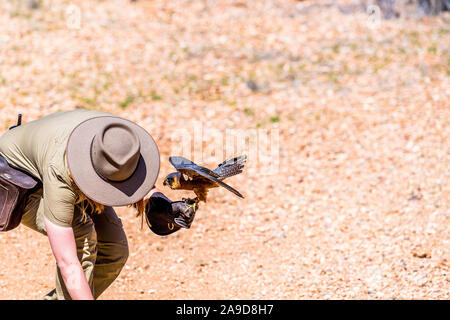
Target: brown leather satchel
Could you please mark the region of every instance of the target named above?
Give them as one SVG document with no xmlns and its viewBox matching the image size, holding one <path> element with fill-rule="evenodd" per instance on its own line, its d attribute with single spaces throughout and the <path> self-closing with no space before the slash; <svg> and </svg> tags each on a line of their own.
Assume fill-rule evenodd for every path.
<svg viewBox="0 0 450 320">
<path fill-rule="evenodd" d="M 6 160 L 0 155 L 0 231 L 8 231 L 17 227 L 20 223 L 22 217 L 25 204 L 25 198 L 28 192 L 29 192 L 37 185 L 37 181 L 33 178 L 26 174 L 9 166 Z"/>
</svg>

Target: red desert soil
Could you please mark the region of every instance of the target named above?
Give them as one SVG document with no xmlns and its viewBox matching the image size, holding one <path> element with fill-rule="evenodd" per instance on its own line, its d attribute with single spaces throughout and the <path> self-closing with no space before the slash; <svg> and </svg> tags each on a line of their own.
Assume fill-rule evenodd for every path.
<svg viewBox="0 0 450 320">
<path fill-rule="evenodd" d="M 43 1 L 40 9 L 32 10 L 8 0 L 0 2 L 0 103 L 2 132 L 14 123 L 18 113 L 23 113 L 26 122 L 56 111 L 82 107 L 109 111 L 130 119 L 145 127 L 156 139 L 161 151 L 161 173 L 157 184 L 172 200 L 193 194 L 167 190 L 162 185 L 163 177 L 173 170 L 168 161 L 184 129 L 189 137 L 200 124 L 205 132 L 204 148 L 211 146 L 207 131 L 225 134 L 230 129 L 279 133 L 279 169 L 268 173 L 266 165 L 250 154 L 245 173 L 227 180 L 247 197 L 242 201 L 224 189 L 211 190 L 208 204 L 202 204 L 191 229 L 162 238 L 143 228 L 131 209 L 117 208 L 128 236 L 131 255 L 121 275 L 101 299 L 450 299 L 450 15 L 420 18 L 414 17 L 378 21 L 362 12 L 343 14 L 335 7 L 309 7 L 322 1 L 141 0 L 135 3 L 124 0 Z M 47 238 L 22 226 L 13 231 L 0 234 L 0 299 L 39 299 L 53 287 L 55 266 Z M 224 159 L 205 159 L 198 162 L 211 168 Z M 338 1 L 347 4 L 357 1 Z"/>
</svg>

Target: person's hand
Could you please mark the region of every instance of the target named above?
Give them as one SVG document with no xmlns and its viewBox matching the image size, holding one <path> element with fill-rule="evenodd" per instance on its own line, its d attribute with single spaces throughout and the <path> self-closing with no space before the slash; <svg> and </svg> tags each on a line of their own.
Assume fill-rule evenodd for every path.
<svg viewBox="0 0 450 320">
<path fill-rule="evenodd" d="M 178 226 L 189 229 L 194 219 L 196 211 L 198 210 L 198 202 L 194 199 L 184 199 L 181 201 L 176 201 L 171 203 L 174 217 L 174 221 Z"/>
<path fill-rule="evenodd" d="M 155 234 L 163 236 L 164 235 L 168 235 L 179 230 L 181 228 L 174 223 L 173 212 L 171 202 L 165 195 L 160 192 L 155 191 L 149 198 L 146 204 L 145 209 L 145 213 L 146 221 L 148 226 Z"/>
<path fill-rule="evenodd" d="M 166 197 L 163 193 L 154 191 L 149 198 L 145 208 L 146 221 L 150 229 L 155 233 L 159 235 L 167 235 L 177 231 L 181 228 L 190 228 L 195 216 L 196 211 L 198 208 L 198 204 L 196 200 L 190 199 L 184 199 L 181 201 L 172 201 Z"/>
</svg>

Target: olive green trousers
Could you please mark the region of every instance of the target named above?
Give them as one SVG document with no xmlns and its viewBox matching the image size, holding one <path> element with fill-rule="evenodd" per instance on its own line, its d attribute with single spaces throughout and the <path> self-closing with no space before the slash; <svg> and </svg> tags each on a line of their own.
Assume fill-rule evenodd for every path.
<svg viewBox="0 0 450 320">
<path fill-rule="evenodd" d="M 105 291 L 118 276 L 126 262 L 128 257 L 128 242 L 120 219 L 116 214 L 112 207 L 105 207 L 105 209 L 101 214 L 88 212 L 83 218 L 83 212 L 81 207 L 77 204 L 74 209 L 74 214 L 72 225 L 76 243 L 78 257 L 94 297 L 96 299 Z M 44 220 L 43 203 L 42 199 L 43 193 L 41 189 L 28 196 L 21 223 L 34 230 L 46 235 Z M 56 265 L 56 288 L 46 295 L 43 299 L 50 300 L 58 300 L 71 299 L 65 285 L 61 273 Z"/>
</svg>

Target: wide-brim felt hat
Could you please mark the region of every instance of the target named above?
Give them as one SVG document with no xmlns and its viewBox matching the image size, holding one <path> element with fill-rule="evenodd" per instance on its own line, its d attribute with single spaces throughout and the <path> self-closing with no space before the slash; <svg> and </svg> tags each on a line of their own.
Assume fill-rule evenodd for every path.
<svg viewBox="0 0 450 320">
<path fill-rule="evenodd" d="M 145 197 L 153 187 L 158 177 L 160 166 L 160 156 L 158 148 L 152 136 L 143 128 L 129 120 L 114 116 L 101 116 L 86 120 L 78 125 L 72 132 L 69 138 L 66 151 L 66 156 L 68 168 L 77 187 L 90 199 L 98 203 L 108 206 L 126 206 L 137 202 Z"/>
</svg>

